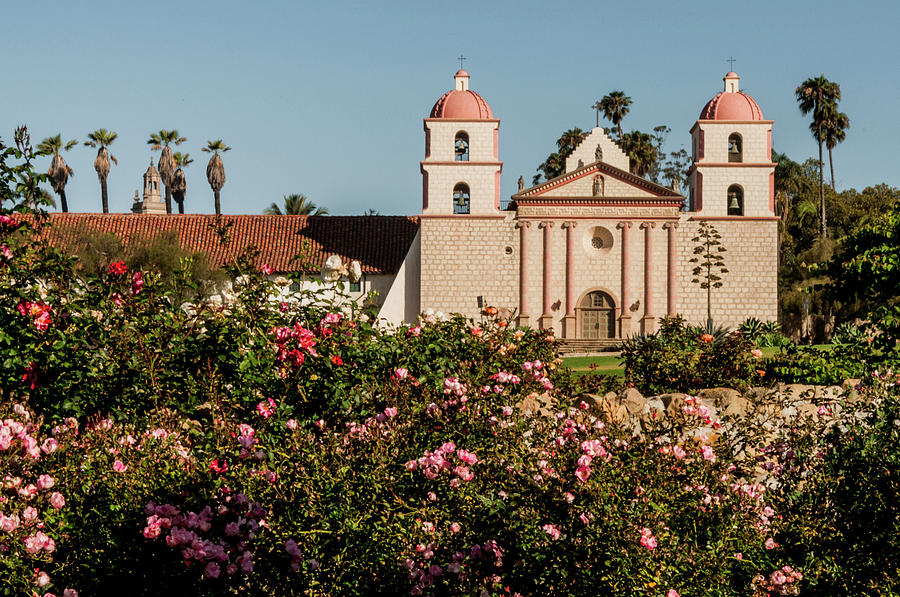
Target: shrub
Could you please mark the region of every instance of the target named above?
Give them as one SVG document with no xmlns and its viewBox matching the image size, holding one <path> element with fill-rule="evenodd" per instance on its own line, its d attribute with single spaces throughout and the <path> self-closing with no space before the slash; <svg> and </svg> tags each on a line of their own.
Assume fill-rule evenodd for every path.
<svg viewBox="0 0 900 597">
<path fill-rule="evenodd" d="M 682 391 L 692 392 L 707 387 L 726 387 L 744 389 L 760 380 L 759 370 L 761 354 L 738 332 L 729 333 L 719 330 L 719 334 L 706 334 L 701 329 L 687 326 L 681 316 L 661 320 L 658 332 L 643 336 L 636 336 L 624 342 L 621 356 L 624 364 L 626 380 L 646 395 Z"/>
</svg>

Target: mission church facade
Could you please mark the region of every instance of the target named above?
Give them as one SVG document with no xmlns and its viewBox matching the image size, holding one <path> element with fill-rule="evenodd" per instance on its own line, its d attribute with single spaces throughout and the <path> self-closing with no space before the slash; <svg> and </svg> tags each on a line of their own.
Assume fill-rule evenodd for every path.
<svg viewBox="0 0 900 597">
<path fill-rule="evenodd" d="M 152 163 L 144 177 L 144 201 L 135 198 L 134 214 L 55 214 L 57 243 L 77 225 L 115 234 L 124 240 L 176 230 L 183 247 L 207 252 L 213 265 L 226 262 L 249 243 L 260 249 L 259 261 L 281 273 L 297 269 L 302 261 L 322 268 L 328 255 L 338 254 L 344 262 L 359 261 L 362 279 L 349 286 L 355 298 L 376 290 L 382 320 L 390 324 L 413 322 L 426 309 L 477 318 L 485 305 L 509 309 L 520 324 L 552 331 L 567 340 L 600 341 L 655 330 L 662 316 L 681 314 L 692 324 L 706 323 L 707 292 L 692 280 L 694 239 L 702 222 L 710 222 L 721 235 L 727 269 L 722 287 L 712 291 L 714 323 L 734 327 L 750 316 L 765 321 L 777 320 L 777 218 L 774 211 L 774 164 L 771 160 L 772 120 L 765 120 L 757 103 L 739 89 L 739 75 L 726 73 L 724 89 L 705 105 L 691 130 L 693 162 L 688 175 L 688 197 L 630 173 L 628 158 L 601 127 L 594 128 L 568 157 L 563 175 L 526 189 L 522 181 L 507 208 L 501 210 L 499 121 L 484 98 L 469 88 L 469 74 L 462 69 L 454 75 L 454 88 L 440 96 L 424 122 L 425 154 L 420 166 L 422 177 L 422 210 L 419 216 L 222 216 L 233 240 L 228 247 L 216 242 L 212 215 L 167 215 L 160 198 L 159 175 Z M 302 251 L 303 260 L 291 260 Z"/>
<path fill-rule="evenodd" d="M 707 292 L 692 280 L 694 239 L 703 220 L 713 225 L 722 236 L 727 269 L 722 287 L 714 290 L 713 315 L 716 323 L 734 327 L 748 317 L 777 320 L 777 219 L 774 212 L 774 164 L 771 160 L 772 120 L 765 120 L 756 101 L 739 90 L 739 76 L 731 72 L 724 77 L 725 89 L 706 104 L 691 131 L 693 162 L 688 176 L 689 197 L 630 173 L 628 158 L 601 128 L 594 128 L 568 158 L 563 175 L 527 189 L 521 184 L 507 210 L 500 209 L 499 121 L 484 98 L 469 88 L 469 75 L 461 69 L 454 77 L 455 87 L 440 97 L 424 122 L 423 203 L 418 235 L 404 265 L 420 270 L 405 280 L 418 283 L 418 302 L 405 315 L 427 308 L 477 317 L 482 303 L 511 308 L 522 325 L 554 330 L 557 336 L 567 339 L 623 338 L 637 332 L 653 332 L 662 316 L 682 314 L 692 323 L 706 323 Z M 396 317 L 388 303 L 384 314 Z"/>
</svg>

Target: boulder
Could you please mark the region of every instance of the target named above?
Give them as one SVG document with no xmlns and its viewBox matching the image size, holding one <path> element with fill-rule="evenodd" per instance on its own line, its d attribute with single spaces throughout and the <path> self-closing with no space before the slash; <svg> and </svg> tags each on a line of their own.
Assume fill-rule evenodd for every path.
<svg viewBox="0 0 900 597">
<path fill-rule="evenodd" d="M 643 414 L 647 408 L 647 399 L 637 390 L 633 388 L 627 388 L 622 395 L 620 401 L 630 415 L 635 416 Z"/>
</svg>

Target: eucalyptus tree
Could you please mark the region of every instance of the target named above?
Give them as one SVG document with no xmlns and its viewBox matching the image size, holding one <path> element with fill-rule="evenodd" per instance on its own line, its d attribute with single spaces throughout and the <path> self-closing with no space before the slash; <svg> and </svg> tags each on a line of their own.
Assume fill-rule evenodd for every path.
<svg viewBox="0 0 900 597">
<path fill-rule="evenodd" d="M 214 141 L 209 141 L 206 147 L 202 148 L 202 151 L 212 153 L 207 166 L 207 175 L 208 181 L 214 193 L 215 209 L 216 216 L 221 214 L 220 196 L 220 192 L 226 181 L 226 175 L 223 161 L 220 152 L 225 152 L 231 150 L 221 139 Z"/>
<path fill-rule="evenodd" d="M 184 214 L 184 203 L 186 191 L 186 181 L 184 169 L 194 161 L 188 153 L 175 152 L 174 156 L 174 160 L 176 167 L 173 177 L 172 190 L 172 195 L 173 199 L 178 206 L 178 214 Z"/>
<path fill-rule="evenodd" d="M 65 189 L 69 176 L 74 176 L 74 170 L 67 165 L 60 152 L 70 150 L 77 145 L 78 141 L 74 139 L 64 143 L 60 133 L 55 136 L 46 138 L 37 146 L 37 150 L 47 155 L 52 155 L 51 165 L 48 171 L 48 178 L 54 191 L 60 197 L 62 212 L 68 212 L 68 207 Z"/>
<path fill-rule="evenodd" d="M 174 176 L 176 168 L 173 151 L 170 145 L 178 146 L 187 141 L 186 137 L 180 136 L 176 129 L 170 130 L 161 129 L 158 133 L 152 133 L 147 142 L 153 150 L 162 150 L 158 163 L 158 170 L 162 181 L 165 187 L 165 201 L 167 213 L 172 213 L 171 199 L 172 197 L 171 187 L 174 181 Z"/>
<path fill-rule="evenodd" d="M 825 211 L 823 145 L 824 138 L 823 131 L 828 111 L 833 108 L 836 112 L 836 105 L 841 97 L 840 85 L 830 81 L 821 74 L 817 77 L 807 79 L 796 88 L 795 93 L 801 113 L 805 115 L 812 113 L 812 120 L 811 129 L 818 144 L 819 160 L 820 229 L 820 236 L 824 238 L 827 234 L 827 220 Z"/>
<path fill-rule="evenodd" d="M 117 160 L 115 156 L 109 153 L 108 148 L 117 138 L 117 133 L 103 128 L 100 128 L 88 134 L 88 141 L 84 142 L 84 146 L 99 147 L 94 163 L 94 167 L 97 173 L 101 188 L 102 213 L 109 213 L 109 208 L 107 179 L 110 172 L 110 160 L 117 165 Z"/>
<path fill-rule="evenodd" d="M 327 208 L 317 206 L 304 195 L 300 193 L 283 195 L 284 207 L 283 211 L 278 204 L 274 202 L 263 212 L 268 215 L 328 215 L 329 212 Z"/>
<path fill-rule="evenodd" d="M 600 100 L 599 107 L 602 111 L 605 118 L 611 122 L 617 127 L 619 140 L 623 139 L 623 134 L 621 126 L 622 121 L 629 111 L 632 102 L 631 98 L 622 91 L 617 90 L 611 92 Z"/>
</svg>

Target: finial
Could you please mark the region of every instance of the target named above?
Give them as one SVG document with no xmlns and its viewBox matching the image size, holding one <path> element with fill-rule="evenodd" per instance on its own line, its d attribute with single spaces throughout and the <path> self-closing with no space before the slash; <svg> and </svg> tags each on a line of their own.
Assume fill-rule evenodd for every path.
<svg viewBox="0 0 900 597">
<path fill-rule="evenodd" d="M 731 57 L 727 60 L 726 61 L 730 63 L 730 71 L 734 72 L 733 65 L 733 64 L 736 60 L 732 57 Z"/>
<path fill-rule="evenodd" d="M 150 167 L 153 167 L 154 165 L 154 160 L 152 155 L 150 158 Z"/>
<path fill-rule="evenodd" d="M 460 62 L 460 70 L 463 70 L 463 63 L 466 58 L 462 54 L 457 58 Z"/>
</svg>

